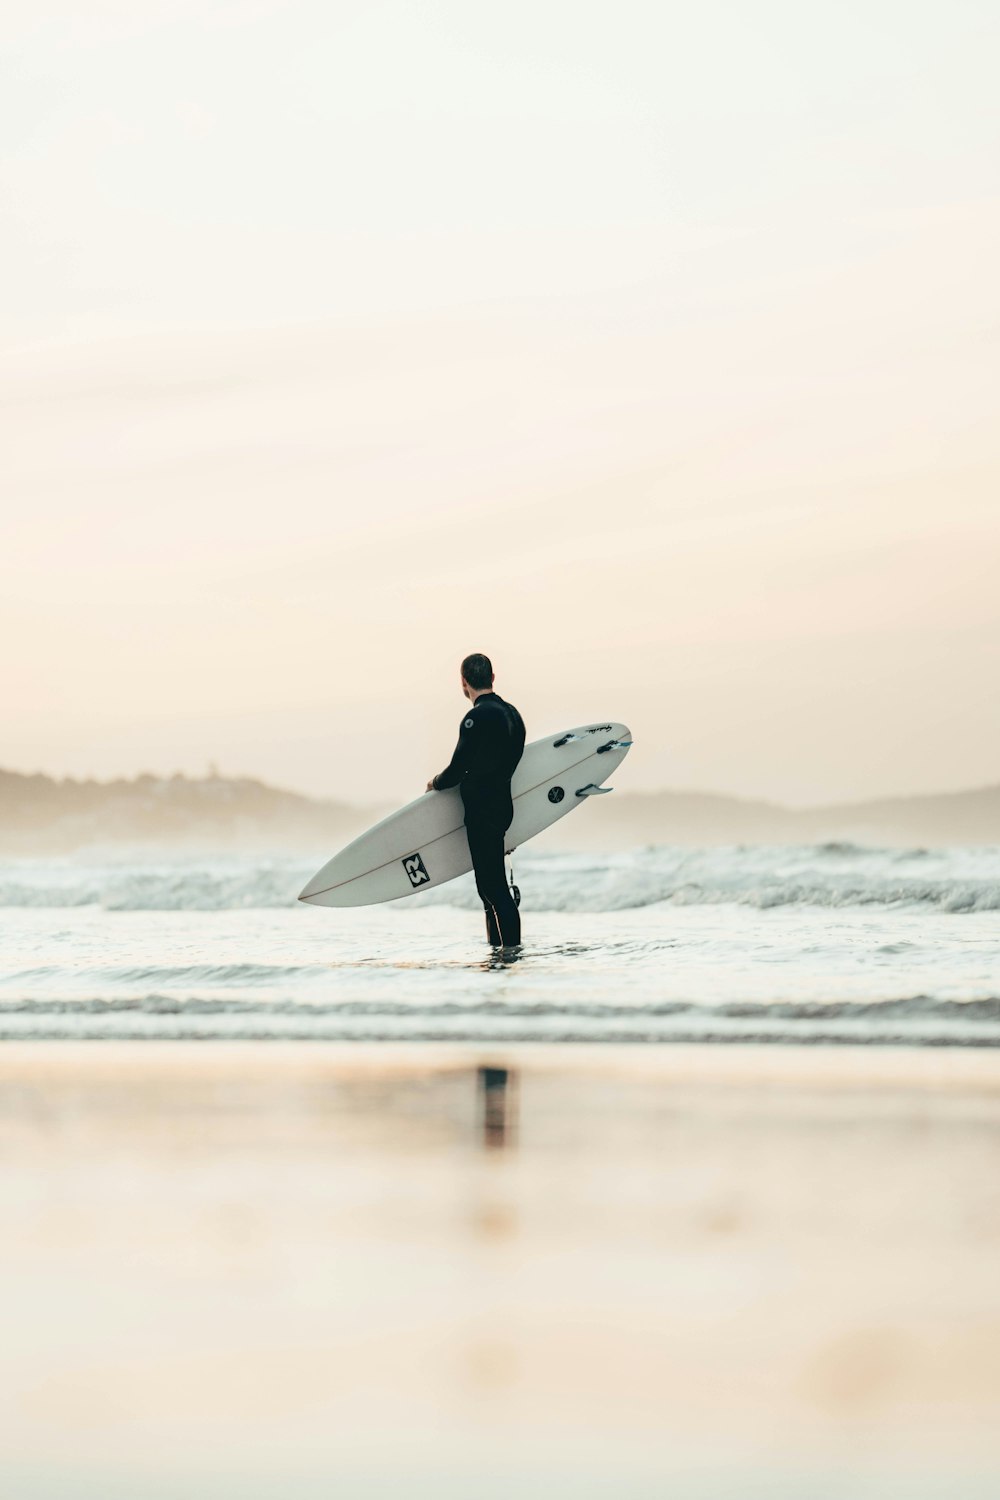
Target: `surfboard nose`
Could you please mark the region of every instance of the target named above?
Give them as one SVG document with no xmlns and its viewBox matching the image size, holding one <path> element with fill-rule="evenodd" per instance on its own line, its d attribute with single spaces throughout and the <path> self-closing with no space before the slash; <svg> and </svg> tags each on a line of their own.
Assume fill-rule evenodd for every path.
<svg viewBox="0 0 1000 1500">
<path fill-rule="evenodd" d="M 314 903 L 315 897 L 321 893 L 329 887 L 330 881 L 326 879 L 328 866 L 325 866 L 313 876 L 302 889 L 297 898 L 300 901 L 307 903 Z"/>
</svg>

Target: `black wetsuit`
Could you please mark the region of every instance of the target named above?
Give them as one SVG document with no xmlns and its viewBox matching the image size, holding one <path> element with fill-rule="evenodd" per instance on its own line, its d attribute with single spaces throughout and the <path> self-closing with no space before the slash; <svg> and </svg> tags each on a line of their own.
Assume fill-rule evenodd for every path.
<svg viewBox="0 0 1000 1500">
<path fill-rule="evenodd" d="M 513 820 L 510 780 L 524 750 L 525 728 L 519 712 L 493 691 L 479 695 L 464 717 L 455 751 L 447 768 L 432 779 L 435 790 L 459 786 L 464 804 L 466 828 L 478 892 L 485 909 L 488 941 L 496 947 L 520 943 L 520 922 L 518 910 L 507 882 L 504 864 L 504 835 Z"/>
</svg>

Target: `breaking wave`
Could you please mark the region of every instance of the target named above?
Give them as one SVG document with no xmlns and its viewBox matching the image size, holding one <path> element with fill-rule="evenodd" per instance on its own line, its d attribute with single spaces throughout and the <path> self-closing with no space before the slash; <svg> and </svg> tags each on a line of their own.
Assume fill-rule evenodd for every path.
<svg viewBox="0 0 1000 1500">
<path fill-rule="evenodd" d="M 513 865 L 526 908 L 538 911 L 617 912 L 657 905 L 687 906 L 735 904 L 764 910 L 782 907 L 916 907 L 958 914 L 1000 910 L 1000 850 L 989 848 L 938 850 L 873 849 L 840 842 L 808 846 L 755 846 L 692 850 L 659 846 L 606 855 L 517 852 Z M 218 911 L 293 907 L 299 890 L 314 871 L 313 860 L 228 859 L 110 862 L 16 860 L 0 864 L 0 907 L 68 908 L 92 906 L 108 911 Z M 440 905 L 474 909 L 480 905 L 470 876 L 407 899 L 405 906 Z"/>
</svg>

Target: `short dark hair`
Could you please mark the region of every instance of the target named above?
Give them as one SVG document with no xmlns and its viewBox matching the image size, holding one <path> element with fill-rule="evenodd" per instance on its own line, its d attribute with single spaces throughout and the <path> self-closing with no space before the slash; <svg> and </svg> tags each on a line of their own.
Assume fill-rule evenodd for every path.
<svg viewBox="0 0 1000 1500">
<path fill-rule="evenodd" d="M 475 653 L 466 657 L 461 664 L 461 673 L 468 686 L 476 690 L 485 690 L 491 687 L 494 675 L 490 659 L 482 653 Z"/>
</svg>

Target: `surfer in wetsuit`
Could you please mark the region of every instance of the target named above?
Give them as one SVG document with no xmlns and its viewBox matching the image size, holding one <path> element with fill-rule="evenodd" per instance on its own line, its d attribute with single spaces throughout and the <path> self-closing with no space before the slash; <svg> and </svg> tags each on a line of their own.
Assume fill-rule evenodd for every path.
<svg viewBox="0 0 1000 1500">
<path fill-rule="evenodd" d="M 427 784 L 427 792 L 459 786 L 465 810 L 464 819 L 477 888 L 485 910 L 488 941 L 494 946 L 511 946 L 521 943 L 519 911 L 507 882 L 504 861 L 504 835 L 513 820 L 510 780 L 524 750 L 525 728 L 519 711 L 493 690 L 494 673 L 489 658 L 479 653 L 467 656 L 461 664 L 461 689 L 472 705 L 460 728 L 458 742 L 450 764 Z"/>
</svg>

